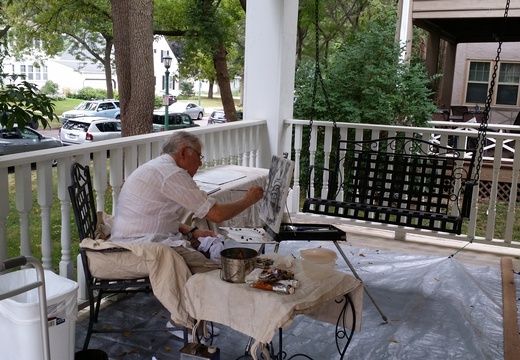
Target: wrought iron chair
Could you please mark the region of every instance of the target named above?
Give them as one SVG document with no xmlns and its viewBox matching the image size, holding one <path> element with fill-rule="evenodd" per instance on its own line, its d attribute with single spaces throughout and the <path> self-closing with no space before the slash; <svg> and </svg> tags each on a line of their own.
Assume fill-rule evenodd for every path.
<svg viewBox="0 0 520 360">
<path fill-rule="evenodd" d="M 148 277 L 129 279 L 104 279 L 96 278 L 90 271 L 87 253 L 93 251 L 113 252 L 128 251 L 128 250 L 117 248 L 105 250 L 93 250 L 82 248 L 79 249 L 88 292 L 90 309 L 88 329 L 83 347 L 83 351 L 87 349 L 93 333 L 120 333 L 130 331 L 129 329 L 96 328 L 93 324 L 98 322 L 99 312 L 102 298 L 108 294 L 127 293 L 135 293 L 139 292 L 152 293 L 151 283 Z M 97 225 L 97 216 L 94 199 L 89 167 L 74 163 L 71 167 L 71 178 L 72 182 L 68 189 L 73 209 L 78 231 L 80 241 L 86 238 L 90 238 L 94 239 Z M 132 332 L 141 331 L 165 331 L 169 329 L 165 327 L 160 329 L 131 329 Z M 187 345 L 188 334 L 187 329 L 184 330 L 184 341 Z"/>
<path fill-rule="evenodd" d="M 432 120 L 435 121 L 449 121 L 449 113 L 448 111 L 444 111 L 440 112 L 440 111 L 432 114 Z"/>
<path fill-rule="evenodd" d="M 455 121 L 461 121 L 465 112 L 468 112 L 469 110 L 468 106 L 451 106 L 450 111 L 451 109 L 451 113 L 450 120 Z"/>
</svg>

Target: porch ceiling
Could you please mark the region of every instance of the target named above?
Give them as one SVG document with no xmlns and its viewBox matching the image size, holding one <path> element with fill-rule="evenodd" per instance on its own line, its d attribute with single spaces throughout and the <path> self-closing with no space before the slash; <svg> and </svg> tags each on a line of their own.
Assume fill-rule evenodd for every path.
<svg viewBox="0 0 520 360">
<path fill-rule="evenodd" d="M 506 22 L 503 17 L 477 18 L 417 18 L 413 20 L 413 24 L 432 33 L 439 33 L 442 39 L 452 43 L 466 43 L 489 42 L 503 41 L 504 42 L 520 42 L 520 17 L 508 17 Z"/>
</svg>

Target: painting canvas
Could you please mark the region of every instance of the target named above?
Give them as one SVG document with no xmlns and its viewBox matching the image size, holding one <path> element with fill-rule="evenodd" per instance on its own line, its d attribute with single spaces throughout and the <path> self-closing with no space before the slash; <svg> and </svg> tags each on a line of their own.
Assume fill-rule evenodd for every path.
<svg viewBox="0 0 520 360">
<path fill-rule="evenodd" d="M 278 233 L 286 205 L 287 198 L 293 173 L 294 163 L 288 159 L 279 157 L 275 155 L 272 158 L 271 166 L 269 171 L 267 187 L 264 192 L 264 196 L 260 205 L 260 219 L 276 233 Z"/>
</svg>

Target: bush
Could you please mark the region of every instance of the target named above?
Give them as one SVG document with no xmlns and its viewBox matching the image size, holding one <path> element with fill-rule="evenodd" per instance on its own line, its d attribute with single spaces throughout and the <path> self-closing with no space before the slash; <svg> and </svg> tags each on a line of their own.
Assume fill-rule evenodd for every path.
<svg viewBox="0 0 520 360">
<path fill-rule="evenodd" d="M 50 98 L 56 101 L 61 101 L 66 99 L 66 95 L 64 94 L 52 94 L 54 95 L 49 95 L 49 99 Z"/>
<path fill-rule="evenodd" d="M 157 109 L 163 106 L 162 103 L 162 96 L 156 95 L 155 94 L 154 101 L 154 109 Z"/>
<path fill-rule="evenodd" d="M 195 96 L 194 88 L 194 84 L 192 82 L 186 81 L 182 81 L 180 85 L 180 92 L 179 97 L 182 98 L 189 98 Z"/>
<path fill-rule="evenodd" d="M 50 80 L 47 80 L 40 90 L 41 93 L 48 95 L 54 95 L 58 94 L 59 89 L 59 85 L 57 83 Z"/>
<path fill-rule="evenodd" d="M 107 97 L 107 93 L 105 89 L 95 89 L 91 87 L 86 87 L 76 92 L 78 93 L 71 93 L 68 97 L 85 100 L 100 99 L 104 99 Z"/>
</svg>

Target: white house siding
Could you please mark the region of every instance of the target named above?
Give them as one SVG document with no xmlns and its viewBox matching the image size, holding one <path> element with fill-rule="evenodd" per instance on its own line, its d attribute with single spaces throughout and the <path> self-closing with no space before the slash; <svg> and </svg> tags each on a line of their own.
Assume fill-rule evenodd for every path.
<svg viewBox="0 0 520 360">
<path fill-rule="evenodd" d="M 37 80 L 27 80 L 41 88 L 47 80 L 57 83 L 61 92 L 76 92 L 85 87 L 90 87 L 106 89 L 104 69 L 100 66 L 96 64 L 87 64 L 84 66 L 69 54 L 62 54 L 64 55 L 54 57 L 45 62 L 44 66 L 47 66 L 47 79 Z M 155 94 L 160 96 L 163 92 L 163 78 L 165 71 L 164 65 L 161 60 L 161 54 L 169 54 L 173 58 L 170 70 L 170 74 L 176 74 L 178 70 L 178 63 L 167 42 L 163 37 L 158 37 L 153 43 L 154 54 L 153 55 L 155 79 Z M 22 61 L 16 61 L 11 58 L 3 60 L 4 72 L 12 74 L 20 74 L 20 65 L 32 65 L 32 59 L 27 58 Z M 117 77 L 115 69 L 112 74 L 114 84 L 114 88 L 117 92 Z M 174 94 L 178 93 L 178 86 L 176 82 L 174 84 L 174 91 L 169 92 Z M 13 83 L 18 83 L 22 80 L 18 79 Z"/>
<path fill-rule="evenodd" d="M 49 71 L 49 80 L 51 80 L 58 84 L 59 88 L 62 93 L 74 93 L 86 86 L 84 84 L 86 78 L 90 75 L 94 78 L 94 75 L 75 70 L 77 63 L 76 61 L 70 64 L 63 63 L 63 61 L 51 60 L 47 63 Z M 102 72 L 95 75 L 102 80 L 97 88 L 107 89 L 104 82 L 104 73 Z"/>
</svg>

